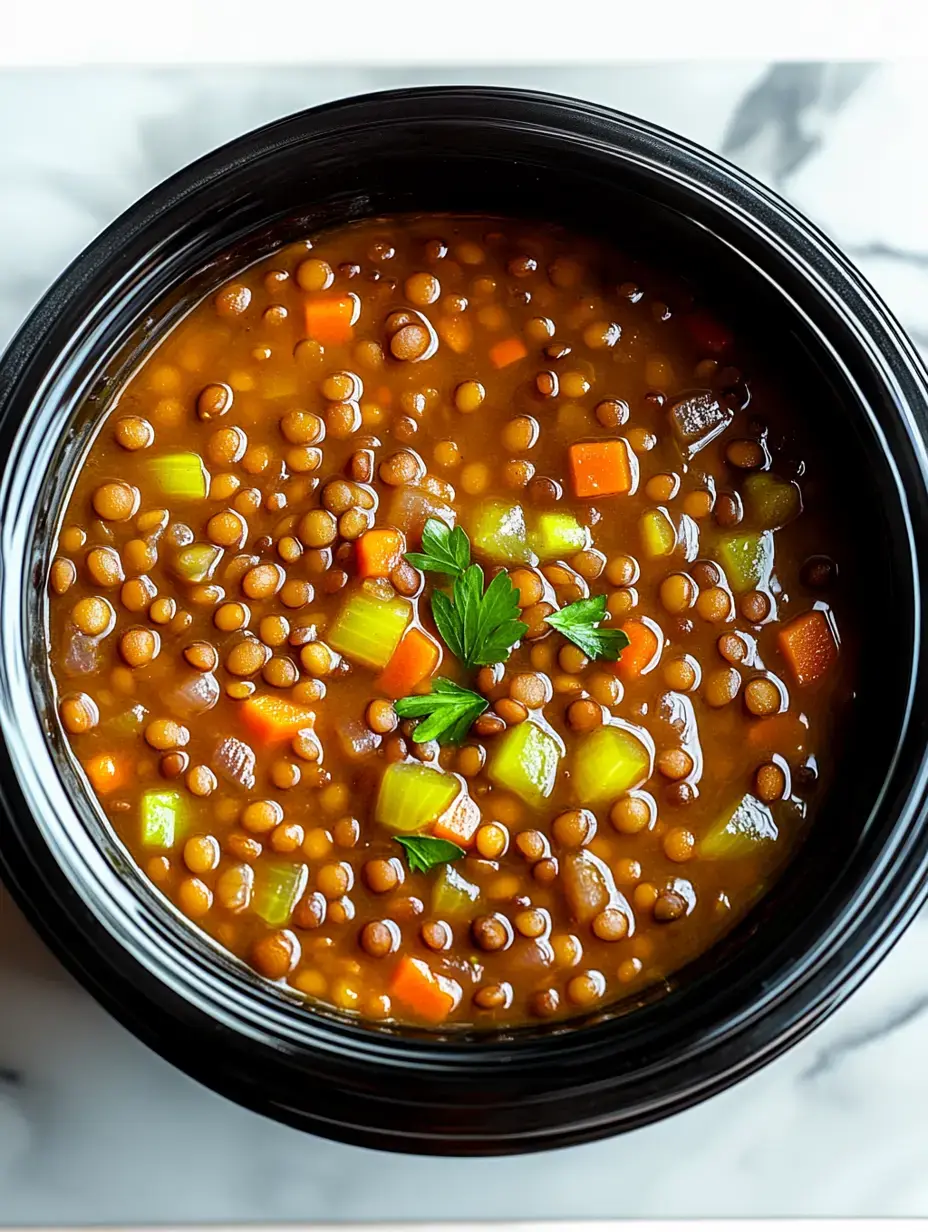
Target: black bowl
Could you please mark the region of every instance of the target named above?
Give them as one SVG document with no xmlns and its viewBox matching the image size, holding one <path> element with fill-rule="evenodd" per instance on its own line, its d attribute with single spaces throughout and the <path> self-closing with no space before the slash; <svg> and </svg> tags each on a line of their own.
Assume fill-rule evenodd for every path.
<svg viewBox="0 0 928 1232">
<path fill-rule="evenodd" d="M 176 175 L 124 214 L 62 276 L 28 320 L 0 364 L 0 621 L 0 791 L 6 818 L 0 830 L 0 867 L 13 895 L 54 951 L 117 1019 L 171 1062 L 231 1099 L 287 1122 L 344 1141 L 399 1150 L 468 1154 L 516 1152 L 581 1142 L 649 1122 L 716 1092 L 773 1058 L 814 1026 L 856 987 L 898 937 L 923 899 L 928 839 L 924 826 L 926 686 L 919 565 L 926 548 L 925 372 L 901 330 L 875 294 L 829 242 L 772 192 L 704 150 L 640 121 L 579 101 L 519 91 L 449 87 L 370 95 L 303 112 L 243 137 Z M 878 650 L 864 654 L 853 727 L 834 751 L 835 775 L 808 839 L 774 889 L 726 939 L 659 989 L 581 1025 L 466 1037 L 367 1027 L 322 1010 L 310 1013 L 295 996 L 266 983 L 184 921 L 139 872 L 76 778 L 49 701 L 44 588 L 49 546 L 63 498 L 100 414 L 132 363 L 195 301 L 233 271 L 296 236 L 351 219 L 407 211 L 532 215 L 610 236 L 711 284 L 742 309 L 747 326 L 777 346 L 783 370 L 812 385 L 849 523 L 859 544 L 861 624 L 871 608 L 879 620 Z"/>
</svg>

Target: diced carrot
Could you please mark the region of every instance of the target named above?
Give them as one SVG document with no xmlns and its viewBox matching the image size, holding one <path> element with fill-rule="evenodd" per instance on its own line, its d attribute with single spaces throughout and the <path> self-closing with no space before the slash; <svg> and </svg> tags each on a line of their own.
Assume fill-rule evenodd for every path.
<svg viewBox="0 0 928 1232">
<path fill-rule="evenodd" d="M 625 681 L 635 679 L 652 666 L 660 652 L 661 643 L 652 621 L 645 618 L 631 618 L 623 623 L 621 628 L 629 639 L 629 645 L 624 648 L 614 666 L 616 673 Z"/>
<path fill-rule="evenodd" d="M 377 528 L 364 532 L 356 541 L 356 561 L 359 575 L 363 578 L 388 577 L 395 567 L 401 562 L 405 547 L 405 538 L 401 531 L 391 528 Z"/>
<path fill-rule="evenodd" d="M 685 316 L 687 328 L 697 345 L 714 354 L 719 354 L 728 349 L 733 341 L 731 333 L 722 325 L 706 312 L 698 311 Z"/>
<path fill-rule="evenodd" d="M 434 673 L 441 659 L 441 649 L 436 639 L 414 625 L 407 630 L 377 682 L 378 688 L 390 697 L 397 698 L 407 695 Z"/>
<path fill-rule="evenodd" d="M 454 980 L 435 973 L 423 960 L 406 955 L 400 959 L 390 987 L 391 995 L 426 1021 L 436 1024 L 446 1019 L 461 999 L 461 989 Z"/>
<path fill-rule="evenodd" d="M 467 792 L 462 792 L 443 815 L 436 820 L 431 831 L 433 837 L 444 839 L 466 849 L 472 845 L 477 830 L 481 822 L 480 809 Z"/>
<path fill-rule="evenodd" d="M 291 739 L 300 731 L 313 728 L 315 720 L 315 712 L 309 708 L 295 704 L 285 699 L 268 695 L 260 695 L 247 698 L 242 704 L 241 711 L 243 721 L 253 734 L 268 743 L 277 743 Z"/>
<path fill-rule="evenodd" d="M 576 497 L 606 496 L 628 492 L 632 485 L 632 473 L 627 444 L 621 439 L 604 440 L 575 443 L 569 447 L 569 460 Z"/>
<path fill-rule="evenodd" d="M 452 314 L 440 317 L 436 325 L 436 329 L 442 342 L 457 354 L 463 354 L 470 348 L 473 338 L 473 332 L 469 321 L 464 315 Z"/>
<path fill-rule="evenodd" d="M 805 751 L 809 735 L 809 729 L 796 714 L 788 712 L 754 720 L 747 726 L 747 740 L 753 749 L 768 756 L 777 752 L 788 761 L 794 761 Z"/>
<path fill-rule="evenodd" d="M 391 389 L 385 385 L 382 385 L 375 390 L 374 397 L 376 402 L 384 406 L 389 406 L 393 400 L 393 395 Z"/>
<path fill-rule="evenodd" d="M 351 339 L 357 310 L 357 299 L 350 295 L 318 294 L 307 298 L 305 305 L 305 317 L 307 336 L 325 345 L 336 345 L 346 343 Z"/>
<path fill-rule="evenodd" d="M 83 763 L 85 772 L 95 792 L 99 794 L 104 794 L 125 786 L 129 780 L 128 767 L 124 761 L 118 761 L 110 754 L 100 754 Z"/>
<path fill-rule="evenodd" d="M 496 368 L 503 368 L 524 358 L 528 353 L 525 345 L 520 338 L 513 336 L 498 342 L 491 347 L 489 353 L 490 360 Z"/>
<path fill-rule="evenodd" d="M 789 665 L 799 686 L 811 683 L 820 678 L 837 659 L 838 655 L 837 639 L 828 616 L 821 609 L 815 609 L 794 619 L 781 629 L 777 637 L 778 647 Z"/>
</svg>

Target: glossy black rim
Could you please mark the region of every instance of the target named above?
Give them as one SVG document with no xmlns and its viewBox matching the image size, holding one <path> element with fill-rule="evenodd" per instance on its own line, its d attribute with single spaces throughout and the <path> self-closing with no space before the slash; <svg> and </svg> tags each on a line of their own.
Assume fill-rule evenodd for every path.
<svg viewBox="0 0 928 1232">
<path fill-rule="evenodd" d="M 856 987 L 895 941 L 922 901 L 928 852 L 924 815 L 926 760 L 923 718 L 910 718 L 926 687 L 918 565 L 926 546 L 923 514 L 928 483 L 924 438 L 928 383 L 917 355 L 881 301 L 833 245 L 776 195 L 713 155 L 648 124 L 583 102 L 523 91 L 448 88 L 390 91 L 315 108 L 250 133 L 180 172 L 127 211 L 66 271 L 27 321 L 0 365 L 0 442 L 6 460 L 0 482 L 0 616 L 5 634 L 0 650 L 0 790 L 6 820 L 0 832 L 0 865 L 13 895 L 55 952 L 110 1011 L 149 1045 L 197 1079 L 254 1109 L 331 1137 L 364 1145 L 452 1154 L 506 1153 L 576 1143 L 639 1125 L 696 1102 L 756 1069 L 806 1033 Z M 160 250 L 146 239 L 159 216 L 190 205 L 233 168 L 250 167 L 271 151 L 366 130 L 445 123 L 541 134 L 553 151 L 577 145 L 603 146 L 621 167 L 645 164 L 682 198 L 699 199 L 743 236 L 746 249 L 789 265 L 804 284 L 811 327 L 823 336 L 840 335 L 847 380 L 880 392 L 884 413 L 872 427 L 897 466 L 898 499 L 906 517 L 914 580 L 909 702 L 880 807 L 878 857 L 828 903 L 812 943 L 799 954 L 777 957 L 776 976 L 746 1006 L 733 991 L 702 1007 L 689 995 L 684 1043 L 667 1033 L 655 1004 L 571 1032 L 525 1031 L 478 1042 L 373 1031 L 324 1014 L 307 1014 L 172 916 L 116 849 L 102 846 L 48 749 L 55 731 L 37 708 L 31 679 L 37 648 L 26 638 L 38 563 L 36 535 L 49 511 L 37 507 L 42 479 L 58 442 L 57 396 L 113 320 L 140 296 Z"/>
</svg>

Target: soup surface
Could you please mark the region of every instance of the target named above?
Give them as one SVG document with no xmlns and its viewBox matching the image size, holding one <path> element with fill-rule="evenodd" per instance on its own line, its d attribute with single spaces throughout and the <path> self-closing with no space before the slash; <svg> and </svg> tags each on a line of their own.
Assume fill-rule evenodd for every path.
<svg viewBox="0 0 928 1232">
<path fill-rule="evenodd" d="M 141 867 L 185 915 L 265 976 L 362 1018 L 435 1026 L 515 1024 L 590 1011 L 661 980 L 712 944 L 759 896 L 802 836 L 853 689 L 853 634 L 837 574 L 842 541 L 829 517 L 822 470 L 796 429 L 815 412 L 766 365 L 692 291 L 607 247 L 531 223 L 433 216 L 368 221 L 289 246 L 241 273 L 189 313 L 134 373 L 101 426 L 74 485 L 50 568 L 50 656 L 61 722 L 92 792 Z"/>
</svg>

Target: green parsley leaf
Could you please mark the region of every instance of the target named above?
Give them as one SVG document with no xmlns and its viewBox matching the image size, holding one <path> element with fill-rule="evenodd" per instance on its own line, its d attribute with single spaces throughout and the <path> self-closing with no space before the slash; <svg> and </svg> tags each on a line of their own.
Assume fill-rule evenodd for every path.
<svg viewBox="0 0 928 1232">
<path fill-rule="evenodd" d="M 466 570 L 470 563 L 470 545 L 468 537 L 462 528 L 457 527 L 452 530 L 442 520 L 430 518 L 426 521 L 422 534 L 422 552 L 410 552 L 405 554 L 405 559 L 415 566 L 425 571 L 445 574 L 456 578 Z"/>
<path fill-rule="evenodd" d="M 545 618 L 546 623 L 557 629 L 592 659 L 617 660 L 625 647 L 629 645 L 629 637 L 621 630 L 596 627 L 606 614 L 606 595 L 600 595 L 593 598 L 579 600 Z"/>
<path fill-rule="evenodd" d="M 505 660 L 513 647 L 527 631 L 528 626 L 520 620 L 519 592 L 505 571 L 501 571 L 494 577 L 482 598 L 479 609 L 474 651 L 470 665 L 486 665 Z"/>
<path fill-rule="evenodd" d="M 439 590 L 432 593 L 432 612 L 438 630 L 449 649 L 468 669 L 505 660 L 513 647 L 527 631 L 527 626 L 519 620 L 518 592 L 505 571 L 498 573 L 484 593 L 484 575 L 481 566 L 474 564 L 455 579 L 451 598 Z"/>
<path fill-rule="evenodd" d="M 464 650 L 463 663 L 469 667 L 474 666 L 474 655 L 476 651 L 481 603 L 484 587 L 484 574 L 480 565 L 473 564 L 454 582 L 453 593 L 453 609 L 460 623 L 460 639 Z"/>
<path fill-rule="evenodd" d="M 438 677 L 433 681 L 431 693 L 410 696 L 397 700 L 394 707 L 398 716 L 402 718 L 422 718 L 411 737 L 417 743 L 424 743 L 435 738 L 441 743 L 457 743 L 465 737 L 475 719 L 488 708 L 488 701 L 482 696 L 443 677 Z"/>
<path fill-rule="evenodd" d="M 456 844 L 447 840 L 427 835 L 411 835 L 407 836 L 394 836 L 396 842 L 403 846 L 410 872 L 425 872 L 439 864 L 446 864 L 465 855 L 465 851 Z"/>
<path fill-rule="evenodd" d="M 462 639 L 463 631 L 451 600 L 445 593 L 437 590 L 432 593 L 431 601 L 432 615 L 439 633 L 451 652 L 463 663 L 465 656 L 464 645 Z"/>
<path fill-rule="evenodd" d="M 418 568 L 447 575 L 453 579 L 451 595 L 435 589 L 432 595 L 432 612 L 438 631 L 449 649 L 467 668 L 472 668 L 504 660 L 528 628 L 519 618 L 518 592 L 504 571 L 498 573 L 484 592 L 484 573 L 480 565 L 470 563 L 470 541 L 462 527 L 450 528 L 439 519 L 431 518 L 426 521 L 422 536 L 422 552 L 406 553 L 406 559 Z"/>
</svg>

